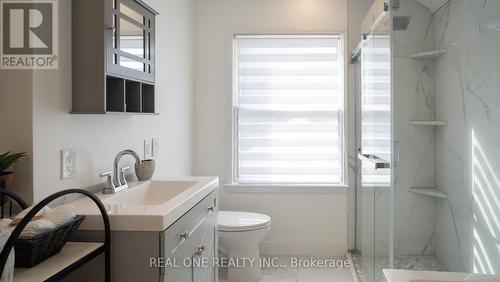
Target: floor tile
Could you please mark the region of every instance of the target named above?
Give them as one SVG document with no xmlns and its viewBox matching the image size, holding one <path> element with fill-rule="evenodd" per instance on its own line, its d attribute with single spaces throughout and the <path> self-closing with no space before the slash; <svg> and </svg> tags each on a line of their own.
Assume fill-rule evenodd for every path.
<svg viewBox="0 0 500 282">
<path fill-rule="evenodd" d="M 320 268 L 302 268 L 298 270 L 298 282 L 353 282 L 352 277 L 349 269 L 342 269 Z"/>
<path fill-rule="evenodd" d="M 290 265 L 290 257 L 279 257 L 279 262 L 276 263 L 285 267 L 266 267 L 262 268 L 262 279 L 258 282 L 353 282 L 349 268 L 340 269 L 327 267 L 322 268 L 292 267 Z M 222 274 L 220 282 L 230 282 L 223 279 L 226 276 Z"/>
</svg>

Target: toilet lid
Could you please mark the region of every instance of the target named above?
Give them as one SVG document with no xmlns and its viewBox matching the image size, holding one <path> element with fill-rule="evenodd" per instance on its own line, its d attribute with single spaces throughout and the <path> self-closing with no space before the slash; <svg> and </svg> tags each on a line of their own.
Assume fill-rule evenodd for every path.
<svg viewBox="0 0 500 282">
<path fill-rule="evenodd" d="M 269 216 L 262 214 L 245 212 L 219 211 L 218 214 L 218 229 L 221 231 L 246 231 L 258 229 L 262 228 L 270 224 L 271 219 Z"/>
</svg>

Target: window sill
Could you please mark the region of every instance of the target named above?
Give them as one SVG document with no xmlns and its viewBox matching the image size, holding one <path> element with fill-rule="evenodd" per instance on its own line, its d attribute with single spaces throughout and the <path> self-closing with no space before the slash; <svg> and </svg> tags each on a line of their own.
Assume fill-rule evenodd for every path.
<svg viewBox="0 0 500 282">
<path fill-rule="evenodd" d="M 281 193 L 304 194 L 347 194 L 349 186 L 347 185 L 319 184 L 238 184 L 235 183 L 231 184 L 224 184 L 224 190 L 228 192 L 235 193 Z"/>
</svg>

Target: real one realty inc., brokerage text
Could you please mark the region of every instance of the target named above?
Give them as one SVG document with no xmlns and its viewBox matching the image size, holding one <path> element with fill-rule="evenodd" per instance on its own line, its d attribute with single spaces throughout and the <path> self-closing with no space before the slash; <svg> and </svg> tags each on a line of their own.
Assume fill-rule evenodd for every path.
<svg viewBox="0 0 500 282">
<path fill-rule="evenodd" d="M 332 268 L 341 269 L 350 267 L 351 263 L 350 260 L 343 259 L 323 258 L 309 258 L 289 257 L 285 258 L 273 257 L 264 257 L 259 259 L 255 258 L 215 258 L 193 257 L 187 257 L 183 259 L 156 257 L 152 257 L 148 259 L 150 268 L 170 268 L 193 267 L 197 267 L 206 268 L 210 267 L 233 268 L 241 268 L 252 267 L 258 264 L 260 267 L 275 268 Z"/>
</svg>

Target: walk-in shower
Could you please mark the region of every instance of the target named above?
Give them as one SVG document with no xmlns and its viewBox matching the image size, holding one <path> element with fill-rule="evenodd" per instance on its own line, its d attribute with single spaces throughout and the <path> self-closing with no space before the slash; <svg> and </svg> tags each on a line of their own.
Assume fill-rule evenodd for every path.
<svg viewBox="0 0 500 282">
<path fill-rule="evenodd" d="M 356 194 L 356 228 L 355 249 L 352 254 L 360 281 L 383 281 L 382 268 L 500 274 L 500 124 L 500 1 L 476 0 L 374 0 L 361 25 L 361 42 L 353 52 L 353 61 L 357 73 L 356 88 L 357 121 L 356 140 L 358 151 Z"/>
</svg>

